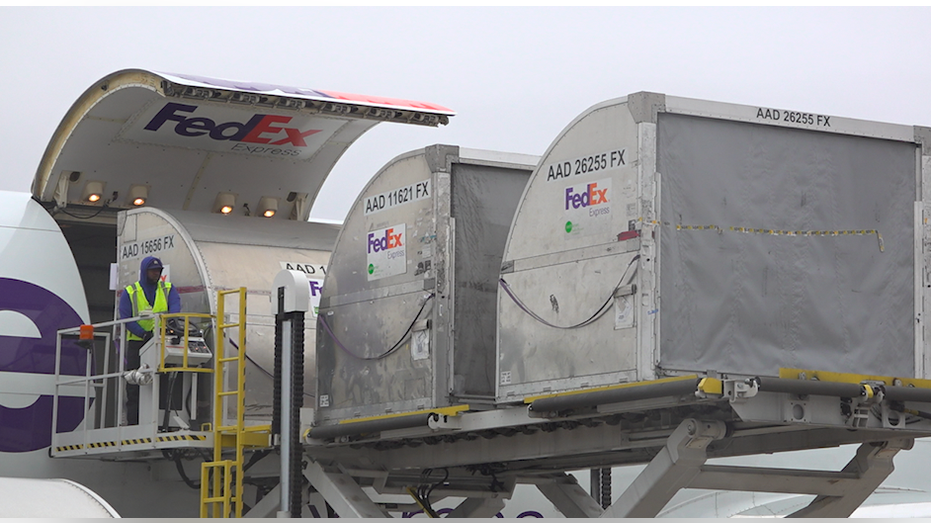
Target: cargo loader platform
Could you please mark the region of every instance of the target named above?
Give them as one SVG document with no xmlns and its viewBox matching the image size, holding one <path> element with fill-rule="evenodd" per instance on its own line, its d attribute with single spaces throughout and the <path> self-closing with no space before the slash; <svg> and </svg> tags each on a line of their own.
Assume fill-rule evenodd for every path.
<svg viewBox="0 0 931 523">
<path fill-rule="evenodd" d="M 117 427 L 78 432 L 68 437 L 59 437 L 52 452 L 55 457 L 70 458 L 84 457 L 117 461 L 126 460 L 155 459 L 164 459 L 163 451 L 171 449 L 212 449 L 214 444 L 214 432 L 198 431 L 157 432 L 155 425 Z"/>
<path fill-rule="evenodd" d="M 398 507 L 375 503 L 361 488 L 372 487 L 378 494 L 411 494 L 419 507 L 448 496 L 467 498 L 449 517 L 492 517 L 511 496 L 516 484 L 533 484 L 568 517 L 654 517 L 681 488 L 815 494 L 815 501 L 794 516 L 845 517 L 854 511 L 893 470 L 893 459 L 899 451 L 911 449 L 914 439 L 931 435 L 931 381 L 783 369 L 779 377 L 723 378 L 692 375 L 529 398 L 522 404 L 475 412 L 466 406 L 354 420 L 305 430 L 305 453 L 312 460 L 304 475 L 341 517 L 383 517 Z M 847 466 L 837 471 L 822 471 L 706 465 L 707 459 L 834 447 L 850 444 L 861 445 Z M 566 472 L 634 464 L 648 465 L 614 504 L 604 509 Z M 429 500 L 417 495 L 426 485 L 431 492 Z"/>
</svg>

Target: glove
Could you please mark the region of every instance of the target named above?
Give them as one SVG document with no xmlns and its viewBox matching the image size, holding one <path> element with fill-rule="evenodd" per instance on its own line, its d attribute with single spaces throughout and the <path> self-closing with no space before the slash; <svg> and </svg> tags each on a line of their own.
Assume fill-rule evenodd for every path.
<svg viewBox="0 0 931 523">
<path fill-rule="evenodd" d="M 147 331 L 143 337 L 143 342 L 148 342 L 153 336 L 154 335 L 152 331 Z"/>
</svg>

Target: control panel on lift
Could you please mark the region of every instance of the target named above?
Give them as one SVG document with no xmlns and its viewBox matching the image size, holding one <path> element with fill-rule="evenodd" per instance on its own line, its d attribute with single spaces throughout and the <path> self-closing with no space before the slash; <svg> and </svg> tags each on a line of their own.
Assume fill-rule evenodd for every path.
<svg viewBox="0 0 931 523">
<path fill-rule="evenodd" d="M 183 364 L 183 358 L 186 350 L 189 366 L 195 366 L 209 361 L 212 357 L 212 353 L 204 340 L 202 331 L 192 324 L 188 325 L 187 347 L 184 346 L 184 321 L 179 318 L 172 318 L 167 320 L 166 326 L 165 351 L 165 364 Z"/>
</svg>

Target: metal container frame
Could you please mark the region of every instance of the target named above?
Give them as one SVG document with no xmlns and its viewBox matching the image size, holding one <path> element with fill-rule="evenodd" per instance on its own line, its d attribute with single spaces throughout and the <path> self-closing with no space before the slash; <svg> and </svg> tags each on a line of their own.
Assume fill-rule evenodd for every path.
<svg viewBox="0 0 931 523">
<path fill-rule="evenodd" d="M 931 225 L 931 128 L 882 123 L 812 113 L 706 101 L 642 92 L 597 104 L 573 120 L 551 144 L 529 182 L 513 222 L 502 266 L 502 277 L 512 288 L 499 290 L 498 361 L 496 402 L 503 404 L 524 401 L 529 397 L 692 373 L 763 374 L 778 375 L 778 368 L 743 363 L 732 368 L 723 359 L 710 365 L 664 365 L 666 357 L 676 353 L 661 343 L 664 322 L 677 322 L 668 312 L 676 298 L 668 296 L 664 307 L 661 294 L 664 275 L 661 271 L 662 238 L 686 231 L 713 235 L 733 232 L 711 223 L 685 223 L 662 212 L 664 178 L 660 146 L 662 121 L 672 122 L 674 118 L 736 126 L 751 124 L 778 134 L 779 129 L 807 137 L 827 136 L 860 137 L 881 144 L 899 144 L 915 148 L 913 275 L 914 279 L 914 346 L 896 349 L 911 361 L 893 368 L 904 378 L 925 378 L 931 376 L 931 361 L 922 341 L 931 335 L 922 322 L 925 301 L 931 299 Z M 549 225 L 547 213 L 535 204 L 547 179 L 556 183 L 598 181 L 592 174 L 567 174 L 558 166 L 584 159 L 626 150 L 624 167 L 611 167 L 599 177 L 609 179 L 613 199 L 624 189 L 630 191 L 626 219 L 618 219 L 589 241 L 550 241 L 546 233 L 533 232 Z M 592 329 L 556 330 L 532 319 L 522 307 L 539 315 L 541 319 L 564 328 L 587 317 L 587 312 L 569 320 L 565 311 L 582 310 L 580 298 L 561 294 L 557 275 L 529 276 L 527 271 L 548 267 L 590 264 L 573 281 L 607 270 L 618 272 L 633 262 L 637 274 L 626 285 L 627 295 L 618 288 L 614 297 L 615 330 L 604 325 L 605 332 L 593 336 Z M 870 364 L 803 356 L 782 366 L 799 368 L 798 360 L 831 370 L 877 374 Z M 633 324 L 620 325 L 621 300 L 632 301 Z M 799 231 L 766 230 L 766 234 L 789 235 Z M 861 227 L 857 235 L 882 237 Z M 597 265 L 597 259 L 616 260 L 615 264 Z M 609 288 L 615 280 L 601 282 L 599 288 Z M 579 294 L 584 297 L 593 291 L 587 286 Z M 509 293 L 526 302 L 518 305 Z M 851 231 L 827 231 L 840 235 Z M 763 230 L 742 231 L 749 235 Z"/>
<path fill-rule="evenodd" d="M 495 355 L 494 330 L 497 275 L 501 253 L 514 208 L 538 157 L 534 156 L 467 149 L 448 145 L 434 145 L 398 156 L 379 171 L 363 189 L 350 210 L 337 242 L 321 300 L 317 344 L 317 403 L 315 425 L 329 425 L 348 420 L 462 404 L 493 403 Z M 388 234 L 403 240 L 403 258 L 397 256 L 396 242 L 373 245 Z M 393 249 L 390 259 L 381 254 Z"/>
</svg>

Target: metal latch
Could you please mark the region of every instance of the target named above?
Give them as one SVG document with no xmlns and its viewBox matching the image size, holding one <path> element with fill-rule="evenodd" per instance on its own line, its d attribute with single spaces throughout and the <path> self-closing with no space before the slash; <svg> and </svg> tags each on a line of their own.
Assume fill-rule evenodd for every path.
<svg viewBox="0 0 931 523">
<path fill-rule="evenodd" d="M 742 402 L 757 395 L 759 391 L 759 381 L 756 379 L 747 379 L 742 381 L 728 380 L 724 381 L 724 392 L 729 401 L 734 402 Z"/>
</svg>

